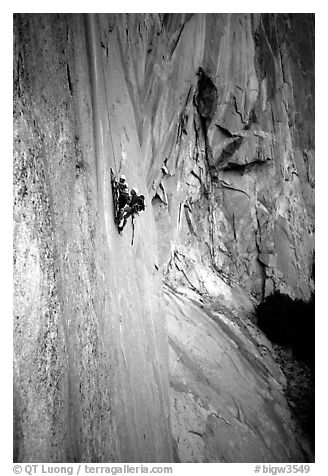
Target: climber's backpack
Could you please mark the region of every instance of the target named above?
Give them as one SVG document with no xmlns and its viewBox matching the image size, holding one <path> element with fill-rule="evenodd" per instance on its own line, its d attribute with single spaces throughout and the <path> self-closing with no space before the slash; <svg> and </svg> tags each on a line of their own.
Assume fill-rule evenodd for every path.
<svg viewBox="0 0 328 476">
<path fill-rule="evenodd" d="M 140 212 L 145 210 L 144 197 L 143 195 L 140 195 L 137 201 L 133 207 L 133 209 L 134 213 L 138 214 Z"/>
</svg>

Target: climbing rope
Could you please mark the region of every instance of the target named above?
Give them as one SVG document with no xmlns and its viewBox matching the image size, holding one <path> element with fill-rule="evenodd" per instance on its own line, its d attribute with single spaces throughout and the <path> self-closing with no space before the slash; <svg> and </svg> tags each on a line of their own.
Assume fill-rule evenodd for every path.
<svg viewBox="0 0 328 476">
<path fill-rule="evenodd" d="M 134 212 L 131 217 L 132 225 L 132 237 L 131 244 L 133 247 L 134 235 L 135 229 L 134 216 Z"/>
</svg>

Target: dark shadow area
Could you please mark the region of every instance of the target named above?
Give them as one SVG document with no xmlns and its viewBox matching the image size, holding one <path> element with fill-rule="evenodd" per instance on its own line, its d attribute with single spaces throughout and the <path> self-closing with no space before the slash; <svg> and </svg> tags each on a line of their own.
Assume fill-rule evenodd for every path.
<svg viewBox="0 0 328 476">
<path fill-rule="evenodd" d="M 218 98 L 218 94 L 216 86 L 208 74 L 205 73 L 203 69 L 199 66 L 197 73 L 198 79 L 196 92 L 193 98 L 193 102 L 197 110 L 205 145 L 205 156 L 209 174 L 210 174 L 211 178 L 215 180 L 215 173 L 212 177 L 212 172 L 210 164 L 210 160 L 212 157 L 212 153 L 207 134 L 208 128 L 215 114 Z"/>
<path fill-rule="evenodd" d="M 255 110 L 253 109 L 250 114 L 249 116 L 249 120 L 247 124 L 245 125 L 244 130 L 250 130 L 250 129 L 253 124 L 257 124 L 258 122 L 257 116 Z"/>
<path fill-rule="evenodd" d="M 221 155 L 218 157 L 217 162 L 219 164 L 225 164 L 227 160 L 231 157 L 237 152 L 241 145 L 243 141 L 243 137 L 237 137 L 225 147 L 222 151 Z"/>
<path fill-rule="evenodd" d="M 299 424 L 309 439 L 314 451 L 315 429 L 315 300 L 313 294 L 309 303 L 298 299 L 294 300 L 287 295 L 276 292 L 269 296 L 257 307 L 256 312 L 257 323 L 259 327 L 274 344 L 275 356 L 287 380 L 286 397 Z"/>
<path fill-rule="evenodd" d="M 303 360 L 314 363 L 315 346 L 314 339 L 315 335 L 314 302 L 314 294 L 308 303 L 298 299 L 294 300 L 287 295 L 276 292 L 267 297 L 256 309 L 257 324 L 272 342 L 285 346 L 290 347 L 293 351 L 295 358 L 299 360 Z"/>
<path fill-rule="evenodd" d="M 201 118 L 206 119 L 206 128 L 213 118 L 217 105 L 218 96 L 217 89 L 214 83 L 210 77 L 205 73 L 200 66 L 197 73 L 198 78 L 197 89 L 196 93 L 194 97 L 194 103 Z"/>
</svg>

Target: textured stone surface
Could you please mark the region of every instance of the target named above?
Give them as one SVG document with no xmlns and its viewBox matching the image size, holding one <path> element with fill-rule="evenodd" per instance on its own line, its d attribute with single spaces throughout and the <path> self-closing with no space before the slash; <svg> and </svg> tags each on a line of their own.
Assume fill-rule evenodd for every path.
<svg viewBox="0 0 328 476">
<path fill-rule="evenodd" d="M 14 458 L 19 461 L 168 461 L 172 458 L 169 419 L 168 353 L 165 317 L 159 298 L 161 292 L 160 281 L 155 268 L 157 252 L 155 226 L 150 206 L 136 226 L 135 245 L 130 247 L 131 227 L 122 239 L 114 226 L 109 168 L 113 165 L 112 150 L 118 152 L 121 138 L 134 160 L 129 164 L 129 177 L 145 191 L 136 131 L 125 119 L 129 136 L 120 135 L 114 130 L 116 142 L 111 142 L 103 72 L 99 65 L 102 53 L 97 18 L 79 16 L 17 16 L 15 23 L 15 154 L 14 158 L 15 228 L 15 321 L 15 416 L 16 445 Z M 111 91 L 113 98 L 109 104 L 124 109 L 113 116 L 112 128 L 121 126 L 114 118 L 131 117 L 128 101 L 117 104 L 127 94 L 121 81 Z M 147 226 L 149 233 L 144 237 L 139 233 L 142 226 Z"/>
<path fill-rule="evenodd" d="M 293 424 L 283 393 L 284 381 L 262 339 L 247 319 L 256 303 L 276 289 L 307 300 L 313 288 L 312 274 L 314 243 L 314 25 L 313 15 L 263 14 L 142 14 L 54 15 L 16 15 L 14 23 L 14 132 L 15 386 L 15 460 L 20 461 L 171 461 L 173 445 L 176 459 L 185 461 L 304 461 L 312 459 L 306 443 Z M 146 196 L 146 211 L 136 219 L 135 240 L 131 247 L 132 228 L 128 223 L 121 238 L 114 227 L 109 168 L 122 174 Z M 169 396 L 169 347 L 170 355 L 171 392 Z"/>
<path fill-rule="evenodd" d="M 273 360 L 271 345 L 250 322 L 241 320 L 237 312 L 231 313 L 232 303 L 238 302 L 238 296 L 234 294 L 230 307 L 213 305 L 209 308 L 187 298 L 183 294 L 167 289 L 166 297 L 171 356 L 171 411 L 173 436 L 177 444 L 177 452 L 183 462 L 267 462 L 304 461 L 311 457 L 311 451 L 297 435 L 289 417 L 289 409 L 282 391 L 285 385 L 285 378 Z"/>
<path fill-rule="evenodd" d="M 189 227 L 195 221 L 189 238 L 193 242 L 192 249 L 202 247 L 199 242 L 206 243 L 209 259 L 215 267 L 240 283 L 250 292 L 260 298 L 275 289 L 286 291 L 293 295 L 308 299 L 312 288 L 310 277 L 313 255 L 313 173 L 313 122 L 314 118 L 313 53 L 313 21 L 310 16 L 266 15 L 195 15 L 185 23 L 166 75 L 152 80 L 162 84 L 160 99 L 152 100 L 152 94 L 158 96 L 157 88 L 152 88 L 147 104 L 152 111 L 151 146 L 144 142 L 145 151 L 152 159 L 150 179 L 155 194 L 154 204 L 160 229 L 165 229 L 172 246 L 163 243 L 162 259 L 165 264 L 172 258 L 172 250 L 187 239 L 181 229 Z M 188 37 L 198 38 L 194 57 L 213 82 L 217 92 L 213 97 L 217 102 L 206 122 L 197 105 L 209 101 L 210 95 L 199 98 L 201 83 L 196 67 L 190 71 Z M 268 277 L 259 255 L 264 252 L 277 255 L 277 273 Z M 170 118 L 168 127 L 158 123 L 158 108 L 162 101 L 166 101 L 165 116 Z M 160 172 L 163 160 L 169 172 L 156 177 L 154 171 L 156 164 Z M 289 235 L 281 225 L 283 219 L 289 222 L 292 231 Z M 304 39 L 299 28 L 305 27 L 309 38 Z M 306 55 L 302 55 L 302 46 L 307 41 Z M 177 89 L 176 83 L 177 71 L 181 80 Z M 149 77 L 145 77 L 144 87 L 148 86 Z M 186 89 L 179 91 L 184 83 Z"/>
</svg>

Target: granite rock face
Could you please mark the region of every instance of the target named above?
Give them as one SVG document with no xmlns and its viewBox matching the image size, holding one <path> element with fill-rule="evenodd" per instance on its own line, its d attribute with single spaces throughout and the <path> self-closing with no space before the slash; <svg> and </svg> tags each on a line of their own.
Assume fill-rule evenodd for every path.
<svg viewBox="0 0 328 476">
<path fill-rule="evenodd" d="M 170 461 L 241 462 L 310 461 L 313 451 L 294 424 L 284 395 L 285 380 L 273 357 L 270 344 L 249 320 L 254 304 L 276 290 L 307 300 L 313 290 L 314 224 L 314 17 L 306 14 L 107 14 L 91 15 L 19 14 L 14 17 L 14 274 L 15 296 L 14 385 L 15 461 Z M 110 172 L 124 173 L 130 186 L 136 186 L 146 196 L 146 211 L 136 218 L 134 241 L 130 222 L 120 237 L 114 225 Z"/>
<path fill-rule="evenodd" d="M 283 374 L 272 358 L 272 350 L 270 344 L 249 321 L 242 319 L 237 312 L 232 312 L 232 304 L 229 306 L 216 303 L 206 306 L 196 300 L 192 300 L 181 293 L 168 290 L 165 294 L 168 313 L 168 324 L 170 339 L 171 367 L 171 415 L 173 436 L 177 446 L 177 453 L 183 462 L 264 462 L 305 461 L 311 459 L 311 449 L 306 441 L 298 437 L 296 427 L 290 418 L 290 410 L 283 393 L 286 382 Z M 238 302 L 238 296 L 233 292 L 233 303 Z"/>
<path fill-rule="evenodd" d="M 16 445 L 14 458 L 18 461 L 170 461 L 172 457 L 169 412 L 168 350 L 164 311 L 160 301 L 161 283 L 154 267 L 157 249 L 155 223 L 149 206 L 140 223 L 149 230 L 146 237 L 137 232 L 134 245 L 130 247 L 131 235 L 120 237 L 113 222 L 113 208 L 109 168 L 114 164 L 108 150 L 120 152 L 120 136 L 114 128 L 112 143 L 108 127 L 121 127 L 121 123 L 109 123 L 110 111 L 106 105 L 105 78 L 98 63 L 103 59 L 97 19 L 80 16 L 28 15 L 18 17 L 15 22 L 15 155 L 14 165 L 15 197 L 15 343 L 15 396 Z M 133 159 L 129 166 L 130 176 L 144 188 L 141 157 L 133 146 L 138 143 L 136 128 L 128 123 L 131 112 L 130 102 L 117 103 L 128 92 L 120 80 L 112 91 L 111 107 L 122 108 L 116 118 L 121 116 L 130 135 L 126 141 L 127 152 Z"/>
<path fill-rule="evenodd" d="M 307 300 L 312 289 L 311 270 L 313 261 L 314 143 L 313 18 L 305 15 L 195 15 L 190 18 L 177 17 L 161 27 L 159 38 L 171 36 L 173 30 L 180 35 L 167 67 L 165 59 L 159 58 L 157 66 L 166 72 L 153 78 L 147 74 L 147 61 L 153 62 L 153 56 L 146 57 L 144 90 L 149 92 L 143 101 L 145 121 L 152 121 L 147 127 L 152 142 L 142 141 L 145 156 L 149 158 L 148 186 L 152 188 L 154 196 L 153 203 L 158 223 L 169 233 L 169 244 L 164 240 L 161 256 L 165 269 L 172 258 L 172 252 L 190 240 L 192 253 L 197 248 L 201 260 L 206 256 L 214 268 L 240 283 L 248 292 L 260 298 L 277 289 Z M 194 45 L 190 53 L 190 42 Z"/>
</svg>

